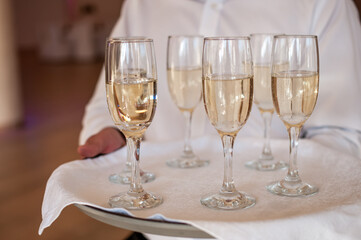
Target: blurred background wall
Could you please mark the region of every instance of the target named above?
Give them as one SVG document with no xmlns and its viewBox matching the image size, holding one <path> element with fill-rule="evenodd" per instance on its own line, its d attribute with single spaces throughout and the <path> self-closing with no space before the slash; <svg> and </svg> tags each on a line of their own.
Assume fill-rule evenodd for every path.
<svg viewBox="0 0 361 240">
<path fill-rule="evenodd" d="M 105 31 L 109 31 L 119 16 L 121 7 L 123 0 L 42 0 L 11 0 L 13 3 L 13 7 L 15 14 L 15 24 L 16 34 L 19 38 L 17 40 L 18 47 L 22 49 L 27 48 L 34 48 L 39 46 L 42 42 L 44 36 L 48 31 L 51 26 L 55 25 L 64 27 L 68 27 L 75 22 L 78 17 L 79 19 L 79 8 L 84 5 L 90 4 L 96 7 L 96 12 L 94 13 L 97 23 L 104 24 Z"/>
<path fill-rule="evenodd" d="M 13 14 L 11 1 L 7 0 L 2 0 L 0 3 L 0 127 L 12 125 L 21 121 L 23 114 L 20 94 L 20 87 L 19 85 L 16 48 L 17 48 L 16 38 L 14 34 L 15 32 L 13 20 Z"/>
<path fill-rule="evenodd" d="M 123 0 L 30 0 L 2 0 L 0 3 L 0 73 L 0 129 L 6 127 L 17 125 L 22 123 L 24 117 L 20 83 L 19 79 L 18 56 L 18 51 L 30 50 L 34 51 L 41 60 L 55 62 L 78 60 L 87 61 L 93 61 L 97 59 L 102 59 L 104 52 L 104 43 L 105 39 L 111 31 L 112 27 L 119 16 L 121 7 Z"/>
<path fill-rule="evenodd" d="M 103 64 L 104 44 L 105 38 L 111 30 L 120 13 L 123 0 L 0 0 L 0 201 L 0 239 L 44 239 L 48 240 L 65 239 L 73 240 L 84 239 L 92 240 L 101 239 L 116 240 L 125 239 L 131 232 L 100 223 L 82 214 L 77 208 L 70 206 L 64 210 L 58 220 L 39 237 L 37 233 L 41 220 L 41 205 L 47 181 L 51 174 L 59 165 L 79 158 L 77 153 L 78 139 L 85 106 L 91 96 Z M 83 54 L 92 48 L 94 44 L 90 54 Z M 76 47 L 81 50 L 75 52 Z"/>
</svg>

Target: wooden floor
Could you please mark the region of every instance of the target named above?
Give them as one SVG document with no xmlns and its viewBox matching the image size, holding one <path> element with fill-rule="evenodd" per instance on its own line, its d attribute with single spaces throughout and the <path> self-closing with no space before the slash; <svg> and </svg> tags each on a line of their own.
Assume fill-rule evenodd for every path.
<svg viewBox="0 0 361 240">
<path fill-rule="evenodd" d="M 31 51 L 24 51 L 19 54 L 19 59 L 24 107 L 24 123 L 19 127 L 8 128 L 0 130 L 0 239 L 45 239 L 49 240 L 56 239 L 85 239 L 89 240 L 96 239 L 125 239 L 131 232 L 98 222 L 85 215 L 73 206 L 65 209 L 60 216 L 40 237 L 37 233 L 41 220 L 41 204 L 47 180 L 54 169 L 61 164 L 78 158 L 76 150 L 84 107 L 91 95 L 100 70 L 102 66 L 102 62 L 88 63 L 46 63 L 39 60 L 35 52 Z"/>
</svg>

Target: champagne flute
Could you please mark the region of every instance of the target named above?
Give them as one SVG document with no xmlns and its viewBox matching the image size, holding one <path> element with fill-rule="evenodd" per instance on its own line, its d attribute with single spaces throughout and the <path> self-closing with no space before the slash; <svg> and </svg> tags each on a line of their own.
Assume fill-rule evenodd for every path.
<svg viewBox="0 0 361 240">
<path fill-rule="evenodd" d="M 145 191 L 141 184 L 139 161 L 141 139 L 144 133 L 152 121 L 154 115 L 157 102 L 157 77 L 156 66 L 153 43 L 153 39 L 144 39 L 131 38 L 127 39 L 111 39 L 107 40 L 106 51 L 106 86 L 108 107 L 113 120 L 115 124 L 125 136 L 127 141 L 128 158 L 132 160 L 130 189 L 126 192 L 117 194 L 109 199 L 109 205 L 112 207 L 120 207 L 128 209 L 136 209 L 151 208 L 157 206 L 163 202 L 162 197 L 156 195 Z"/>
<path fill-rule="evenodd" d="M 223 183 L 220 192 L 206 196 L 201 199 L 202 204 L 210 208 L 228 210 L 247 208 L 252 206 L 256 203 L 254 198 L 236 190 L 233 180 L 232 172 L 233 150 L 233 146 L 236 135 L 248 119 L 251 109 L 253 97 L 253 78 L 251 50 L 249 37 L 232 37 L 228 38 L 217 37 L 213 38 L 205 38 L 204 44 L 202 81 L 203 83 L 203 100 L 208 117 L 211 123 L 217 130 L 222 140 L 225 163 L 224 164 L 224 176 Z"/>
<path fill-rule="evenodd" d="M 275 108 L 278 115 L 285 125 L 289 134 L 290 142 L 289 167 L 287 175 L 283 180 L 271 184 L 266 187 L 270 192 L 279 195 L 296 197 L 297 196 L 304 196 L 313 194 L 317 192 L 318 188 L 303 182 L 299 175 L 297 164 L 297 150 L 300 130 L 307 119 L 309 118 L 313 111 L 318 97 L 319 77 L 318 45 L 317 36 L 303 35 L 282 35 L 280 36 L 275 36 L 275 41 L 273 51 L 272 84 L 272 95 Z M 280 63 L 283 67 L 279 68 Z"/>
<path fill-rule="evenodd" d="M 131 169 L 132 165 L 130 157 L 128 153 L 125 165 L 121 172 L 112 174 L 108 178 L 110 182 L 118 184 L 130 184 L 131 182 Z M 140 169 L 140 175 L 142 184 L 143 183 L 151 182 L 151 181 L 155 180 L 155 174 L 150 172 L 142 171 L 144 170 Z M 133 39 L 143 40 L 147 37 L 139 36 L 135 36 L 131 38 Z M 117 39 L 122 40 L 126 40 L 129 38 L 115 38 Z M 144 77 L 145 77 L 143 72 L 141 72 L 143 78 Z M 129 152 L 132 150 L 128 148 L 127 151 Z M 126 146 L 129 147 L 129 145 Z"/>
<path fill-rule="evenodd" d="M 178 157 L 167 161 L 167 166 L 178 168 L 189 168 L 200 167 L 208 165 L 209 161 L 200 159 L 199 157 L 194 154 L 190 143 L 192 114 L 197 105 L 201 101 L 202 87 L 202 60 L 203 36 L 169 36 L 168 40 L 167 57 L 167 73 L 169 92 L 174 102 L 185 117 L 186 123 L 184 146 L 182 154 Z"/>
<path fill-rule="evenodd" d="M 274 34 L 264 34 L 251 34 L 251 42 L 253 63 L 254 79 L 254 102 L 257 106 L 260 112 L 264 122 L 264 143 L 262 152 L 257 160 L 246 162 L 245 166 L 256 170 L 265 171 L 269 171 L 281 169 L 287 167 L 286 163 L 282 161 L 275 161 L 271 151 L 270 140 L 270 132 L 272 117 L 274 110 L 271 88 L 271 77 L 272 55 L 272 50 Z"/>
</svg>

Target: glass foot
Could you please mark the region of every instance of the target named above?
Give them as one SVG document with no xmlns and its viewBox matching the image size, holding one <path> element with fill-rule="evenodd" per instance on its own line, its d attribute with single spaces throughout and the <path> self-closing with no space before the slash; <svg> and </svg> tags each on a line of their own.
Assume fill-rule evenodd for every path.
<svg viewBox="0 0 361 240">
<path fill-rule="evenodd" d="M 306 183 L 301 182 L 296 186 L 292 186 L 285 181 L 286 180 L 280 180 L 282 181 L 271 183 L 270 185 L 266 186 L 266 189 L 270 192 L 277 195 L 293 197 L 303 196 L 307 196 L 312 195 L 318 192 L 318 188 L 310 185 Z"/>
<path fill-rule="evenodd" d="M 270 162 L 259 160 L 255 160 L 257 161 L 250 161 L 245 163 L 245 166 L 248 168 L 260 171 L 272 171 L 277 170 L 284 169 L 288 167 L 288 164 L 282 161 L 275 162 L 273 161 L 268 161 Z"/>
<path fill-rule="evenodd" d="M 192 168 L 203 167 L 209 165 L 209 160 L 202 160 L 195 156 L 191 157 L 187 157 L 181 156 L 181 157 L 174 159 L 170 160 L 166 162 L 169 167 L 178 168 Z"/>
<path fill-rule="evenodd" d="M 109 176 L 109 181 L 113 183 L 120 184 L 130 184 L 131 180 L 131 172 L 124 172 L 117 174 L 113 174 Z M 140 174 L 141 178 L 141 183 L 147 183 L 152 181 L 155 180 L 155 174 L 148 172 L 143 172 L 142 170 Z"/>
<path fill-rule="evenodd" d="M 247 195 L 247 194 L 240 192 L 236 191 L 232 193 L 219 193 L 210 195 L 205 197 L 201 199 L 201 204 L 209 208 L 221 210 L 230 210 L 243 209 L 251 207 L 256 204 L 256 200 L 252 197 Z"/>
<path fill-rule="evenodd" d="M 138 193 L 128 193 L 130 192 L 121 193 L 110 198 L 108 204 L 113 208 L 123 208 L 131 210 L 140 209 L 153 208 L 159 205 L 163 202 L 163 198 L 159 196 L 157 196 L 152 193 L 142 191 L 144 192 Z"/>
</svg>

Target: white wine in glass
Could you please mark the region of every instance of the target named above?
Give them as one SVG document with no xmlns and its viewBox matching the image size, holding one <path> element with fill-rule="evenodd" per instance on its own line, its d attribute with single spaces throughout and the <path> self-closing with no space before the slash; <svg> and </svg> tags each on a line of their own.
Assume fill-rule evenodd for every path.
<svg viewBox="0 0 361 240">
<path fill-rule="evenodd" d="M 289 134 L 290 144 L 289 169 L 286 177 L 282 180 L 271 184 L 266 187 L 270 192 L 279 195 L 296 197 L 315 194 L 318 190 L 318 188 L 302 181 L 299 175 L 297 164 L 297 150 L 300 130 L 313 111 L 317 101 L 319 85 L 319 64 L 317 36 L 303 35 L 283 35 L 275 37 L 273 65 L 272 72 L 272 92 L 275 109 L 278 115 L 285 125 Z M 288 63 L 282 68 L 276 67 L 281 63 Z"/>
<path fill-rule="evenodd" d="M 157 78 L 155 58 L 152 39 L 140 39 L 130 38 L 128 39 L 111 39 L 107 40 L 106 51 L 106 86 L 108 107 L 113 120 L 115 124 L 125 136 L 127 141 L 127 149 L 128 159 L 131 159 L 131 180 L 129 192 L 120 193 L 110 198 L 108 203 L 112 207 L 120 207 L 128 209 L 139 209 L 156 207 L 163 202 L 162 197 L 156 195 L 145 191 L 141 184 L 140 168 L 139 167 L 141 138 L 151 123 L 155 112 L 157 101 Z"/>
<path fill-rule="evenodd" d="M 219 133 L 223 144 L 224 160 L 224 174 L 223 183 L 221 189 L 218 193 L 213 193 L 202 198 L 201 202 L 204 206 L 215 209 L 229 210 L 247 208 L 252 206 L 256 203 L 254 198 L 242 192 L 236 190 L 233 180 L 232 166 L 233 158 L 233 147 L 235 138 L 240 130 L 246 122 L 249 116 L 251 110 L 253 98 L 253 74 L 251 65 L 252 61 L 249 37 L 241 37 L 223 38 L 205 38 L 203 57 L 203 100 L 208 117 L 211 123 Z"/>
<path fill-rule="evenodd" d="M 131 182 L 131 175 L 132 165 L 131 160 L 129 155 L 128 154 L 125 164 L 124 168 L 119 172 L 110 175 L 109 177 L 109 181 L 113 183 L 122 184 L 130 184 Z M 155 180 L 155 174 L 151 172 L 145 171 L 144 172 L 141 168 L 140 171 L 141 183 L 147 183 L 152 181 Z M 114 112 L 116 108 L 115 106 L 110 106 L 112 107 L 108 107 L 111 114 L 112 118 L 116 120 L 116 122 L 119 122 L 120 120 L 117 114 L 117 112 Z M 138 71 L 138 76 L 134 76 L 132 77 L 137 77 L 146 78 L 146 72 L 144 71 Z M 140 37 L 132 37 L 132 39 L 137 40 L 147 39 L 144 37 L 138 36 Z M 129 38 L 117 38 L 117 40 L 126 40 Z M 113 103 L 110 101 L 107 102 L 109 106 Z M 127 151 L 132 151 L 128 147 Z M 116 74 L 113 76 L 117 77 Z M 126 146 L 129 147 L 129 145 Z M 109 90 L 108 88 L 107 91 Z"/>
<path fill-rule="evenodd" d="M 181 36 L 169 36 L 168 40 L 167 59 L 167 73 L 169 92 L 174 102 L 185 117 L 186 123 L 184 146 L 182 154 L 175 158 L 167 161 L 167 166 L 178 168 L 192 168 L 205 166 L 209 164 L 209 161 L 200 159 L 193 151 L 190 143 L 192 115 L 194 110 L 201 100 L 202 88 L 202 60 L 203 36 Z"/>
<path fill-rule="evenodd" d="M 286 163 L 275 159 L 271 151 L 270 138 L 270 131 L 272 118 L 274 111 L 274 107 L 272 98 L 271 83 L 272 52 L 274 34 L 266 34 L 260 33 L 258 34 L 251 34 L 251 42 L 253 63 L 254 81 L 254 102 L 260 111 L 264 124 L 264 142 L 262 152 L 258 158 L 258 159 L 252 161 L 246 162 L 245 166 L 252 169 L 263 171 L 271 171 L 288 167 Z"/>
</svg>

